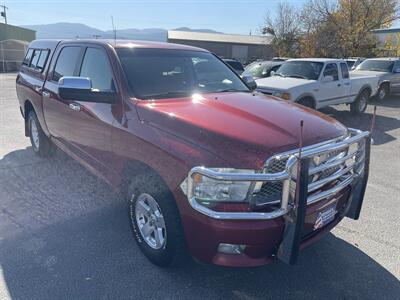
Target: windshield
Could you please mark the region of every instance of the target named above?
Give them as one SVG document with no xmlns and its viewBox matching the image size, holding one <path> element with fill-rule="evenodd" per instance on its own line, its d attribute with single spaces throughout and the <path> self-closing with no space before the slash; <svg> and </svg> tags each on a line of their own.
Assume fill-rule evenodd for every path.
<svg viewBox="0 0 400 300">
<path fill-rule="evenodd" d="M 356 69 L 357 70 L 366 70 L 370 71 L 387 72 L 392 72 L 393 67 L 394 63 L 393 61 L 383 60 L 365 60 L 365 61 L 358 65 Z"/>
<path fill-rule="evenodd" d="M 120 48 L 117 52 L 128 81 L 129 86 L 135 96 L 141 99 L 153 99 L 187 97 L 194 93 L 209 93 L 233 91 L 240 91 L 249 92 L 249 88 L 244 83 L 231 69 L 213 55 L 207 52 L 182 50 L 160 49 Z"/>
<path fill-rule="evenodd" d="M 262 63 L 253 63 L 245 68 L 245 74 L 250 75 L 254 77 L 263 77 L 266 71 L 266 65 Z"/>
<path fill-rule="evenodd" d="M 288 61 L 283 64 L 277 71 L 274 75 L 277 76 L 287 77 L 300 78 L 312 80 L 317 80 L 320 74 L 323 67 L 323 62 L 303 61 Z"/>
</svg>

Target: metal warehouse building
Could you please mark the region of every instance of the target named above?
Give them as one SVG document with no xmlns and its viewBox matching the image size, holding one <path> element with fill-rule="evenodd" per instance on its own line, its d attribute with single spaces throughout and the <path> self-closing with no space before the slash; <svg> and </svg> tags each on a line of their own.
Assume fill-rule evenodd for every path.
<svg viewBox="0 0 400 300">
<path fill-rule="evenodd" d="M 242 62 L 252 61 L 258 59 L 270 59 L 275 55 L 270 44 L 272 38 L 268 36 L 240 35 L 232 34 L 222 34 L 198 32 L 180 31 L 168 30 L 168 42 L 173 43 L 189 45 L 206 49 L 214 53 L 223 58 L 232 58 L 240 60 Z"/>
<path fill-rule="evenodd" d="M 36 37 L 36 32 L 32 30 L 6 24 L 0 23 L 0 72 L 13 71 L 17 71 L 24 57 L 26 49 L 30 41 L 34 40 Z"/>
</svg>

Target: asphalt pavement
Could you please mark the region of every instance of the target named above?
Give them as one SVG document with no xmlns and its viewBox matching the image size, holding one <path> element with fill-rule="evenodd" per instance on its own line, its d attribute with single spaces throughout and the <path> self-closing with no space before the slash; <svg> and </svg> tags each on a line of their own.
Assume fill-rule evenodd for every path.
<svg viewBox="0 0 400 300">
<path fill-rule="evenodd" d="M 263 267 L 236 269 L 193 263 L 179 269 L 161 269 L 152 265 L 141 253 L 131 235 L 125 202 L 103 182 L 60 151 L 51 159 L 41 159 L 34 155 L 28 139 L 24 136 L 23 121 L 19 111 L 15 88 L 15 74 L 0 74 L 0 299 L 159 299 L 304 299 L 400 299 L 400 291 L 400 96 L 393 96 L 378 104 L 374 142 L 372 148 L 370 178 L 360 219 L 356 221 L 345 219 L 330 234 L 301 252 L 298 264 L 292 267 L 278 262 Z M 352 117 L 345 105 L 322 110 L 350 127 L 369 129 L 372 114 L 372 105 L 363 116 Z"/>
</svg>

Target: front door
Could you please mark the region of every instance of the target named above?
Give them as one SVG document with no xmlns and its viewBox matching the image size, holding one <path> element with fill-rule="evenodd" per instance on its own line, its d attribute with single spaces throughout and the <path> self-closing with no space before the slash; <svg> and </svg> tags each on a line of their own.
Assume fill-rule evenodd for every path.
<svg viewBox="0 0 400 300">
<path fill-rule="evenodd" d="M 342 103 L 346 96 L 345 91 L 345 87 L 344 83 L 339 75 L 338 67 L 337 63 L 327 63 L 325 68 L 321 76 L 322 76 L 321 81 L 321 85 L 319 90 L 316 94 L 318 99 L 319 107 L 325 106 L 338 103 Z M 334 80 L 326 82 L 322 79 L 327 76 L 331 76 Z"/>
</svg>

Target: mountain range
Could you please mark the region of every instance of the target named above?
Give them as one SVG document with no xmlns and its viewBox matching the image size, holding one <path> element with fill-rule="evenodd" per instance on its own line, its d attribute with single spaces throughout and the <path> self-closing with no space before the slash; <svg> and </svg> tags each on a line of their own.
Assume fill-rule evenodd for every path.
<svg viewBox="0 0 400 300">
<path fill-rule="evenodd" d="M 60 23 L 37 25 L 22 25 L 21 27 L 27 28 L 36 31 L 36 38 L 45 39 L 54 39 L 61 38 L 59 39 L 80 38 L 92 38 L 96 37 L 105 38 L 113 38 L 114 36 L 112 29 L 105 31 L 79 23 L 70 23 L 62 22 Z M 151 28 L 141 29 L 130 28 L 117 30 L 117 38 L 123 39 L 147 40 L 152 41 L 167 41 L 167 30 L 160 28 Z M 181 27 L 173 30 L 184 31 L 215 33 L 222 33 L 209 29 L 192 29 L 185 27 Z"/>
</svg>

